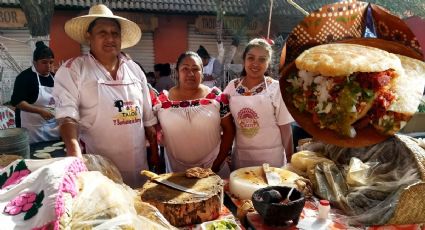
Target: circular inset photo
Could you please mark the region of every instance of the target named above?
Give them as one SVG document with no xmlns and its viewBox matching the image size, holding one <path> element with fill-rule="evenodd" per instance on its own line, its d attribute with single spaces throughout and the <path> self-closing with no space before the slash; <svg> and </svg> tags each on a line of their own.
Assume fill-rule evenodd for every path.
<svg viewBox="0 0 425 230">
<path fill-rule="evenodd" d="M 281 71 L 280 85 L 282 96 L 289 111 L 297 123 L 314 138 L 326 143 L 344 147 L 363 147 L 379 143 L 392 136 L 404 127 L 417 110 L 423 96 L 425 84 L 425 65 L 422 54 L 419 50 L 405 44 L 414 44 L 408 41 L 416 39 L 413 34 L 401 20 L 375 5 L 370 5 L 359 2 L 345 2 L 325 6 L 307 16 L 293 31 L 289 37 L 286 46 L 286 62 Z M 386 37 L 366 26 L 371 19 L 376 25 L 378 21 L 389 26 L 391 30 L 403 31 L 405 40 L 392 40 L 391 36 Z M 333 12 L 328 9 L 341 9 L 340 13 L 328 14 L 320 12 Z M 311 27 L 313 20 L 317 20 L 315 26 Z M 373 14 L 367 14 L 368 8 Z"/>
</svg>

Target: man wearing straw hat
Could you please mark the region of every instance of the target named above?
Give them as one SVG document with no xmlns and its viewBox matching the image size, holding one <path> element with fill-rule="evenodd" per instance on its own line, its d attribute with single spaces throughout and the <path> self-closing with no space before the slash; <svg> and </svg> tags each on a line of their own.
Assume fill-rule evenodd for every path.
<svg viewBox="0 0 425 230">
<path fill-rule="evenodd" d="M 65 23 L 65 33 L 80 44 L 86 44 L 90 46 L 90 53 L 69 60 L 62 65 L 57 72 L 54 93 L 57 103 L 56 116 L 59 120 L 61 135 L 65 143 L 68 156 L 76 156 L 81 157 L 83 152 L 102 155 L 112 160 L 121 172 L 125 183 L 134 188 L 142 185 L 143 180 L 140 176 L 140 171 L 148 168 L 145 144 L 145 131 L 149 140 L 155 141 L 156 133 L 153 127 L 157 122 L 152 110 L 150 97 L 145 75 L 136 63 L 121 53 L 121 48 L 131 47 L 138 43 L 141 37 L 141 30 L 134 22 L 115 15 L 105 5 L 99 4 L 91 7 L 87 15 L 74 18 Z M 151 155 L 151 161 L 158 166 L 157 148 Z"/>
</svg>

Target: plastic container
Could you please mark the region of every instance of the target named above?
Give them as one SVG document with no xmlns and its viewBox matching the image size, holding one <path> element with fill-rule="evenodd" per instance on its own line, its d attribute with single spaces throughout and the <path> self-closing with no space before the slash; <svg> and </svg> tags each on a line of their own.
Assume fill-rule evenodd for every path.
<svg viewBox="0 0 425 230">
<path fill-rule="evenodd" d="M 321 200 L 319 201 L 318 212 L 318 219 L 328 219 L 328 217 L 330 209 L 330 204 L 328 200 Z"/>
</svg>

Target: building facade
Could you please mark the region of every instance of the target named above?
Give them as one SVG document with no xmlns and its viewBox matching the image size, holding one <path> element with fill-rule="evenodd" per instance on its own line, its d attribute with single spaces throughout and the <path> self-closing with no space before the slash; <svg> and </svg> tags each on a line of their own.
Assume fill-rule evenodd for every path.
<svg viewBox="0 0 425 230">
<path fill-rule="evenodd" d="M 107 5 L 116 14 L 127 18 L 137 23 L 142 28 L 142 40 L 133 47 L 123 50 L 135 60 L 142 64 L 146 71 L 153 71 L 154 63 L 175 63 L 179 54 L 187 50 L 195 51 L 202 44 L 213 57 L 218 54 L 217 43 L 216 15 L 220 8 L 220 0 L 124 0 L 120 1 L 104 0 L 55 0 L 55 10 L 51 22 L 49 44 L 55 54 L 55 61 L 57 66 L 72 57 L 88 52 L 88 47 L 81 46 L 66 35 L 63 28 L 66 21 L 77 16 L 87 14 L 90 6 L 100 3 Z M 0 0 L 0 41 L 2 45 L 0 67 L 0 103 L 4 103 L 10 100 L 15 78 L 20 71 L 32 65 L 32 50 L 29 44 L 31 37 L 27 24 L 28 20 L 20 7 L 19 0 Z M 241 63 L 241 55 L 243 47 L 249 39 L 256 37 L 267 37 L 270 1 L 261 0 L 221 0 L 221 8 L 224 14 L 223 35 L 222 39 L 225 49 L 229 47 L 233 36 L 237 35 L 241 42 L 233 61 L 235 63 Z M 274 0 L 270 30 L 270 38 L 274 39 L 278 37 L 282 40 L 303 17 L 303 14 L 283 0 Z M 327 1 L 301 0 L 297 2 L 307 11 L 311 11 L 323 5 L 335 1 Z"/>
</svg>

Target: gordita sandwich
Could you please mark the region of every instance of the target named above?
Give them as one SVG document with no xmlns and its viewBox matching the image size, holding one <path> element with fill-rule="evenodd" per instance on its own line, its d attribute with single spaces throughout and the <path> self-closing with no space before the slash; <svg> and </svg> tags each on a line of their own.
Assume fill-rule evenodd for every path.
<svg viewBox="0 0 425 230">
<path fill-rule="evenodd" d="M 337 43 L 315 46 L 303 52 L 295 61 L 296 70 L 289 73 L 286 77 L 284 97 L 285 101 L 296 114 L 291 114 L 296 118 L 302 116 L 302 126 L 315 126 L 313 130 L 329 130 L 325 138 L 333 138 L 352 139 L 365 129 L 372 134 L 370 138 L 384 139 L 384 137 L 392 135 L 402 128 L 415 112 L 420 102 L 425 84 L 425 66 L 423 62 L 418 60 L 393 54 L 377 48 L 354 44 Z M 307 127 L 307 131 L 312 128 Z M 309 118 L 310 122 L 306 122 Z"/>
</svg>

